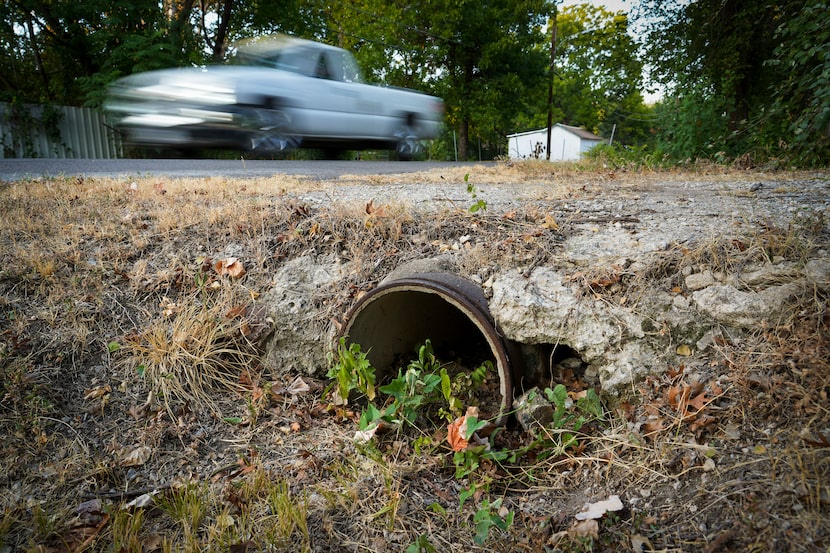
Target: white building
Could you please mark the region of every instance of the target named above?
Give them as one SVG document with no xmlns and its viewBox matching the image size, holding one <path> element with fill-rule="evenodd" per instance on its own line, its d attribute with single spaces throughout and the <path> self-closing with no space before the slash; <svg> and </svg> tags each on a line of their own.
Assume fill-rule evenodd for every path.
<svg viewBox="0 0 830 553">
<path fill-rule="evenodd" d="M 603 139 L 591 132 L 581 128 L 559 124 L 553 126 L 551 137 L 551 161 L 575 161 L 580 159 L 583 154 L 598 144 L 603 143 Z M 547 128 L 539 130 L 508 135 L 508 154 L 511 159 L 546 159 L 547 135 Z"/>
</svg>

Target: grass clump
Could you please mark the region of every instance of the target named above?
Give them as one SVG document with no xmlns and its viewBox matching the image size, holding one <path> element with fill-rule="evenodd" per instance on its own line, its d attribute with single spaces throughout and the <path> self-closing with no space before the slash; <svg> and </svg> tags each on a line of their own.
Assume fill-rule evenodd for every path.
<svg viewBox="0 0 830 553">
<path fill-rule="evenodd" d="M 228 291 L 196 293 L 175 303 L 165 299 L 160 303 L 160 311 L 143 331 L 128 337 L 119 351 L 136 376 L 170 409 L 171 401 L 205 405 L 212 410 L 218 409 L 212 395 L 217 391 L 228 391 L 241 394 L 246 390 L 241 374 L 256 371 L 258 364 L 259 348 L 247 338 L 250 328 L 245 309 Z"/>
</svg>

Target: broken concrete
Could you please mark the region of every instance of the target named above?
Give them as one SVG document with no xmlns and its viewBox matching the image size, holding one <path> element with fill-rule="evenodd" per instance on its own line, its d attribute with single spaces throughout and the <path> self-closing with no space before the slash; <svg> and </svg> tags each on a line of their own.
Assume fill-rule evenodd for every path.
<svg viewBox="0 0 830 553">
<path fill-rule="evenodd" d="M 272 288 L 264 294 L 261 299 L 273 324 L 273 331 L 265 345 L 265 364 L 276 372 L 298 371 L 305 374 L 320 375 L 328 365 L 328 353 L 331 349 L 332 331 L 319 315 L 321 310 L 317 303 L 321 296 L 321 290 L 326 290 L 345 279 L 349 267 L 331 255 L 320 259 L 309 256 L 304 256 L 286 262 L 274 275 Z"/>
<path fill-rule="evenodd" d="M 674 294 L 660 288 L 660 282 L 651 283 L 652 288 L 638 290 L 639 300 L 628 305 L 589 293 L 555 267 L 538 267 L 527 275 L 515 268 L 491 277 L 486 288 L 490 296 L 489 307 L 497 326 L 506 338 L 523 346 L 525 372 L 516 378 L 516 394 L 533 385 L 548 385 L 556 379 L 557 368 L 551 366 L 551 349 L 567 347 L 582 361 L 585 380 L 612 394 L 622 393 L 645 375 L 679 363 L 677 345 L 686 344 L 693 355 L 702 354 L 726 328 L 733 339 L 743 331 L 761 329 L 778 322 L 792 302 L 818 289 L 826 290 L 830 284 L 830 259 L 816 258 L 799 267 L 791 263 L 766 264 L 741 274 L 724 274 L 724 284 L 708 269 L 684 276 L 688 291 Z M 332 257 L 318 259 L 303 257 L 287 262 L 274 276 L 274 287 L 262 297 L 275 330 L 267 344 L 266 363 L 276 371 L 291 370 L 320 375 L 328 365 L 334 330 L 321 323 L 318 311 L 321 290 L 337 288 L 347 275 L 348 267 Z M 406 265 L 387 279 L 425 269 L 450 269 L 459 265 L 445 256 Z M 638 261 L 631 266 L 645 267 L 647 263 Z"/>
</svg>

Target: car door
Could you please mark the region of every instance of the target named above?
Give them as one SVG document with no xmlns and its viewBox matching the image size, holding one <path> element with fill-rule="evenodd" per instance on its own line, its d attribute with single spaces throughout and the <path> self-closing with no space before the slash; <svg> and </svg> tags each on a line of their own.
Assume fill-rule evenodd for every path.
<svg viewBox="0 0 830 553">
<path fill-rule="evenodd" d="M 328 112 L 325 124 L 337 137 L 352 138 L 373 138 L 381 136 L 383 127 L 380 121 L 382 106 L 376 93 L 378 88 L 361 82 L 348 61 L 352 59 L 347 54 L 334 50 L 322 51 L 318 63 L 318 78 L 322 80 L 321 87 L 327 90 L 326 108 Z"/>
</svg>

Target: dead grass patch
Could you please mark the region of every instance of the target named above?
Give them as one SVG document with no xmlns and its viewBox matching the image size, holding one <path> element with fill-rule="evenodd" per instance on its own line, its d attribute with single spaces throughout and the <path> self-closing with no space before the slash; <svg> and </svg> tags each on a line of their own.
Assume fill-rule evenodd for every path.
<svg viewBox="0 0 830 553">
<path fill-rule="evenodd" d="M 830 503 L 829 316 L 823 292 L 804 298 L 776 325 L 740 340 L 719 342 L 705 365 L 672 368 L 639 384 L 632 398 L 596 423 L 546 432 L 550 444 L 571 433 L 576 441 L 561 450 L 529 446 L 536 437 L 512 427 L 499 431 L 492 444 L 516 458 L 481 458 L 460 470 L 441 427 L 408 434 L 390 432 L 364 448 L 352 443 L 359 413 L 323 400 L 324 381 L 272 373 L 260 367 L 258 340 L 265 324 L 255 306 L 282 262 L 305 255 L 336 257 L 352 267 L 339 290 L 323 290 L 309 310 L 326 325 L 392 268 L 408 260 L 457 251 L 462 274 L 484 280 L 505 266 L 529 269 L 554 259 L 569 227 L 544 206 L 472 215 L 462 206 L 423 210 L 404 202 L 309 205 L 298 192 L 346 184 L 279 177 L 246 181 L 215 179 L 54 179 L 1 185 L 0 203 L 0 433 L 0 551 L 198 551 L 414 550 L 649 551 L 826 550 L 830 539 L 827 512 Z M 704 244 L 678 246 L 659 254 L 646 273 L 612 269 L 581 274 L 586 292 L 611 301 L 636 297 L 647 279 L 681 287 L 684 267 L 736 273 L 755 263 L 784 259 L 796 265 L 828 244 L 824 221 L 794 220 L 792 227 L 744 227 Z M 596 192 L 611 181 L 634 189 L 650 179 L 689 180 L 688 173 L 636 174 L 574 167 L 500 163 L 472 175 L 476 184 L 539 181 L 539 198 Z M 577 527 L 575 516 L 584 505 L 619 494 L 626 508 L 603 515 L 593 528 Z M 241 261 L 247 274 L 238 278 L 218 273 L 215 262 L 232 257 Z M 464 180 L 464 169 L 406 177 L 407 181 Z M 753 179 L 758 174 L 701 168 L 707 179 Z M 484 546 L 473 540 L 483 524 L 490 524 Z M 369 183 L 380 185 L 403 177 L 380 176 Z M 496 523 L 512 512 L 512 523 L 503 530 Z M 575 379 L 567 384 L 574 395 L 584 387 Z"/>
</svg>

